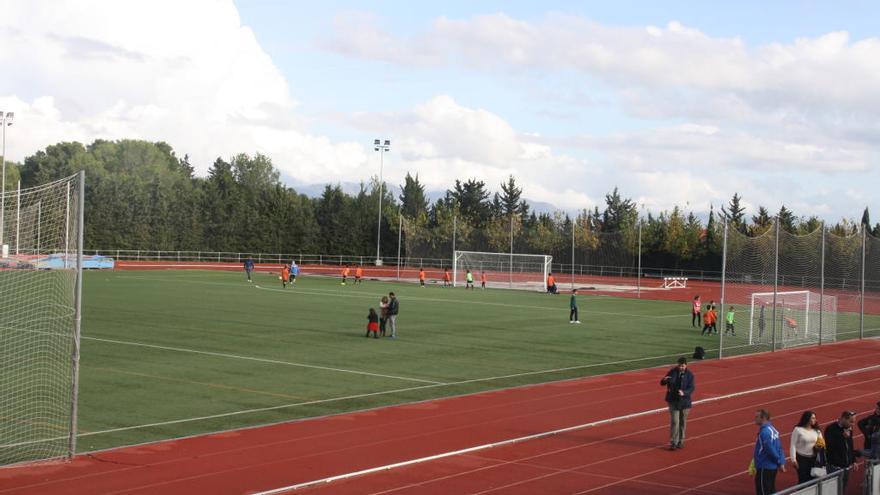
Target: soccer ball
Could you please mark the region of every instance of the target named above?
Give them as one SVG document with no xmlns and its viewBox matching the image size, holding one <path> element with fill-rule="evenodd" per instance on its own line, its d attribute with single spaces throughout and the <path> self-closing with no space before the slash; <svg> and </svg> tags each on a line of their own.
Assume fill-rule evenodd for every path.
<svg viewBox="0 0 880 495">
<path fill-rule="evenodd" d="M 278 279 L 281 280 L 282 280 L 282 276 L 279 276 Z"/>
</svg>

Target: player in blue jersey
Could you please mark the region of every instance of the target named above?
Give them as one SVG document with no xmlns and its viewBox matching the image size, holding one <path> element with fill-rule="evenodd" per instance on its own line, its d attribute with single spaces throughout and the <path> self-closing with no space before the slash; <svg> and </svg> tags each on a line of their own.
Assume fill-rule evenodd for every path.
<svg viewBox="0 0 880 495">
<path fill-rule="evenodd" d="M 249 256 L 244 262 L 244 269 L 246 273 L 248 282 L 252 282 L 252 273 L 254 270 L 255 265 L 253 259 Z"/>
</svg>

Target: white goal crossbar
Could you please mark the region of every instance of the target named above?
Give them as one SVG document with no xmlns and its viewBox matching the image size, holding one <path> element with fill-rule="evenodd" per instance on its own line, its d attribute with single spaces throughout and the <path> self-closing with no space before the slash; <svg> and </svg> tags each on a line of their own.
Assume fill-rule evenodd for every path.
<svg viewBox="0 0 880 495">
<path fill-rule="evenodd" d="M 507 288 L 533 290 L 543 292 L 547 289 L 546 282 L 551 270 L 552 256 L 548 255 L 479 252 L 469 251 L 455 251 L 453 258 L 453 287 L 459 286 L 466 278 L 466 272 L 470 270 L 477 285 L 479 285 L 481 276 L 485 274 L 487 278 L 487 286 L 495 288 Z"/>
</svg>

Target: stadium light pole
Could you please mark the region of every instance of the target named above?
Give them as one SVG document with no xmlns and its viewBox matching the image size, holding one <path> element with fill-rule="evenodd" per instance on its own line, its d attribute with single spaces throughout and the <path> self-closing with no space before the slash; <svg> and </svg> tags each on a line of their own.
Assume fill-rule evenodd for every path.
<svg viewBox="0 0 880 495">
<path fill-rule="evenodd" d="M 0 185 L 0 248 L 5 245 L 5 221 L 6 171 L 6 166 L 5 162 L 6 154 L 6 127 L 11 126 L 13 122 L 14 112 L 4 112 L 0 109 L 0 127 L 2 127 L 2 154 L 0 154 L 0 162 L 2 162 L 2 185 Z"/>
<path fill-rule="evenodd" d="M 380 253 L 381 231 L 382 206 L 383 188 L 384 184 L 383 181 L 384 153 L 390 150 L 390 140 L 386 139 L 383 141 L 379 139 L 374 139 L 374 151 L 379 152 L 380 160 L 380 167 L 379 184 L 380 188 L 379 193 L 379 203 L 377 225 L 377 251 L 375 264 L 378 266 L 382 264 Z"/>
</svg>

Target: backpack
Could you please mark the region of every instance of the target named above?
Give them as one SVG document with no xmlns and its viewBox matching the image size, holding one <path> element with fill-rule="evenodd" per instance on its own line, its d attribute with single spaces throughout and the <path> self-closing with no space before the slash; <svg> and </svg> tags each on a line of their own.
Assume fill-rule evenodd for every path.
<svg viewBox="0 0 880 495">
<path fill-rule="evenodd" d="M 702 360 L 704 359 L 705 355 L 705 351 L 703 347 L 699 346 L 698 345 L 695 349 L 693 356 L 693 359 Z"/>
</svg>

